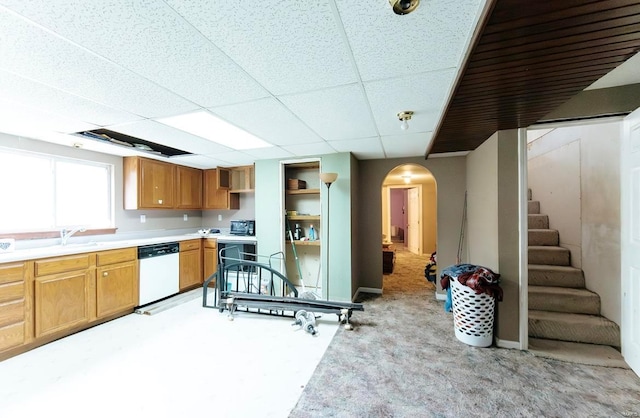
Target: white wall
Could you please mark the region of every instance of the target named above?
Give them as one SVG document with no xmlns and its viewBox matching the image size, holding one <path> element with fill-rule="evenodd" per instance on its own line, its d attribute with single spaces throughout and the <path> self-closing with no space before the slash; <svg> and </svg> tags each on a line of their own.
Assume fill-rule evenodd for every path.
<svg viewBox="0 0 640 418">
<path fill-rule="evenodd" d="M 619 159 L 621 127 L 621 122 L 604 123 L 558 128 L 529 144 L 529 185 L 533 190 L 534 201 L 541 195 L 547 202 L 541 202 L 541 211 L 550 215 L 550 220 L 560 232 L 561 246 L 568 240 L 562 234 L 579 234 L 580 238 L 577 243 L 568 243 L 578 248 L 572 248 L 572 259 L 576 255 L 580 260 L 579 266 L 584 272 L 587 288 L 599 294 L 601 299 L 601 314 L 620 325 L 620 188 Z M 561 183 L 569 183 L 572 187 L 566 187 Z M 579 220 L 578 228 L 574 225 Z"/>
<path fill-rule="evenodd" d="M 533 200 L 540 201 L 541 213 L 549 215 L 549 227 L 559 231 L 560 241 L 561 246 L 571 251 L 571 265 L 577 268 L 581 268 L 582 264 L 581 243 L 582 239 L 581 222 L 581 173 L 580 160 L 581 148 L 580 141 L 576 136 L 576 132 L 564 130 L 559 136 L 556 130 L 529 144 L 529 159 L 528 168 L 529 172 L 528 185 L 532 192 Z"/>
</svg>

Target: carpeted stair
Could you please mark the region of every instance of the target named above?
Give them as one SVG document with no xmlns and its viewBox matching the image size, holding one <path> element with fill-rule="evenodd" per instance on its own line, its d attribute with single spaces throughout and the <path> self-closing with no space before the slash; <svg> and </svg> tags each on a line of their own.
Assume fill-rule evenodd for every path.
<svg viewBox="0 0 640 418">
<path fill-rule="evenodd" d="M 616 347 L 620 347 L 620 334 L 618 325 L 600 315 L 600 299 L 597 294 L 586 289 L 582 270 L 571 267 L 570 250 L 559 246 L 559 235 L 557 230 L 550 229 L 548 216 L 540 213 L 540 205 L 538 201 L 533 201 L 529 190 L 528 240 L 529 272 L 529 336 L 533 338 L 605 345 Z"/>
</svg>

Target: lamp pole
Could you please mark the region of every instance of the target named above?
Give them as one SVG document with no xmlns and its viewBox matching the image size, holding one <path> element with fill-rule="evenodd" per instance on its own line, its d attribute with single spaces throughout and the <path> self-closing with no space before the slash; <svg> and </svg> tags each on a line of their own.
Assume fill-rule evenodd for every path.
<svg viewBox="0 0 640 418">
<path fill-rule="evenodd" d="M 322 182 L 326 185 L 327 189 L 327 215 L 326 226 L 327 230 L 326 235 L 326 270 L 327 274 L 326 285 L 326 297 L 328 301 L 330 299 L 329 294 L 329 285 L 330 279 L 329 260 L 330 230 L 329 226 L 330 216 L 330 187 L 332 183 L 336 181 L 338 174 L 336 173 L 320 173 L 320 178 Z"/>
</svg>

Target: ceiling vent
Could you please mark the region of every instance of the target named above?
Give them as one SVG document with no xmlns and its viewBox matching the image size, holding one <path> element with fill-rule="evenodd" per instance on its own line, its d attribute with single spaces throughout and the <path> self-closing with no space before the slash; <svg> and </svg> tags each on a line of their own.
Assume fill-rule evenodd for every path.
<svg viewBox="0 0 640 418">
<path fill-rule="evenodd" d="M 136 150 L 160 156 L 169 157 L 187 155 L 192 155 L 192 153 L 182 150 L 166 146 L 152 142 L 133 137 L 120 133 L 104 129 L 95 129 L 97 130 L 83 131 L 74 134 L 78 136 L 102 142 L 108 142 L 117 146 L 132 148 Z"/>
</svg>

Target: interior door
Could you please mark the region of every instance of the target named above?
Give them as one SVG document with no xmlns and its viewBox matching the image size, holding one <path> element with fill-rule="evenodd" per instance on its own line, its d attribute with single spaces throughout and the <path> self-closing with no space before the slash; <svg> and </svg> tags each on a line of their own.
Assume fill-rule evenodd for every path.
<svg viewBox="0 0 640 418">
<path fill-rule="evenodd" d="M 419 244 L 420 240 L 420 225 L 419 218 L 420 220 L 419 199 L 419 192 L 418 188 L 410 188 L 408 191 L 408 219 L 407 232 L 408 236 L 407 241 L 409 251 L 416 254 L 420 254 L 420 248 Z"/>
<path fill-rule="evenodd" d="M 621 270 L 622 280 L 621 284 L 622 292 L 621 340 L 623 357 L 636 374 L 640 375 L 640 108 L 625 118 L 621 146 Z"/>
</svg>

